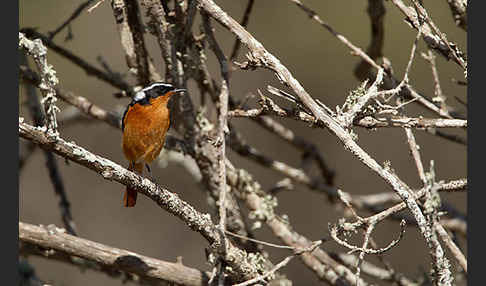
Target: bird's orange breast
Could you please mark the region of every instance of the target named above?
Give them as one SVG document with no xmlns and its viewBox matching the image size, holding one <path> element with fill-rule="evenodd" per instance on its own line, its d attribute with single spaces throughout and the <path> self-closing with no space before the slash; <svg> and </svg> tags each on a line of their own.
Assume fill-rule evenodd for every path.
<svg viewBox="0 0 486 286">
<path fill-rule="evenodd" d="M 161 96 L 154 99 L 150 99 L 150 104 L 143 104 L 137 103 L 129 107 L 123 119 L 124 126 L 123 135 L 122 146 L 125 157 L 132 162 L 138 162 L 143 161 L 150 164 L 159 154 L 163 147 L 165 140 L 165 136 L 170 124 L 170 115 L 167 106 L 168 97 Z"/>
</svg>

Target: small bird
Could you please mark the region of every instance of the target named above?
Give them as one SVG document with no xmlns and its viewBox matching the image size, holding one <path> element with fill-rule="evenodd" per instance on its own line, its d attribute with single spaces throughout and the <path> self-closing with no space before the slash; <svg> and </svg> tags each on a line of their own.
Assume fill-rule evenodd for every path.
<svg viewBox="0 0 486 286">
<path fill-rule="evenodd" d="M 185 89 L 177 89 L 171 84 L 156 82 L 148 86 L 137 92 L 127 107 L 122 118 L 122 129 L 123 133 L 122 146 L 123 152 L 129 163 L 128 169 L 142 175 L 145 164 L 151 177 L 151 171 L 149 165 L 152 161 L 158 157 L 164 145 L 166 134 L 170 126 L 170 112 L 167 105 L 171 96 L 177 93 L 185 91 Z M 126 208 L 135 206 L 137 197 L 137 191 L 127 187 L 123 199 L 123 204 Z"/>
</svg>

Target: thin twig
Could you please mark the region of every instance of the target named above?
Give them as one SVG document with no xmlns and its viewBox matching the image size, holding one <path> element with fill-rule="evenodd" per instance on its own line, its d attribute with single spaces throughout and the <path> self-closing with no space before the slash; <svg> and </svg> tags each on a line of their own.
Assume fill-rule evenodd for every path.
<svg viewBox="0 0 486 286">
<path fill-rule="evenodd" d="M 281 64 L 280 61 L 271 54 L 255 39 L 247 32 L 233 19 L 225 13 L 212 0 L 198 0 L 202 8 L 220 23 L 240 38 L 241 42 L 246 44 L 251 51 L 253 60 L 273 70 L 278 76 L 280 80 L 290 86 L 299 97 L 302 102 L 310 109 L 315 117 L 320 120 L 343 142 L 346 147 L 366 165 L 378 174 L 382 178 L 391 185 L 397 194 L 406 202 L 408 207 L 412 212 L 416 220 L 430 250 L 431 257 L 435 261 L 434 265 L 438 267 L 447 266 L 440 262 L 443 257 L 443 252 L 441 246 L 434 240 L 429 239 L 432 231 L 416 202 L 411 198 L 409 187 L 402 182 L 396 175 L 389 170 L 381 166 L 362 149 L 356 143 L 350 134 L 346 131 L 317 104 L 291 74 L 286 67 Z M 449 281 L 450 273 L 448 268 L 439 268 L 436 272 L 441 274 L 445 281 Z"/>
<path fill-rule="evenodd" d="M 169 29 L 169 24 L 166 20 L 167 15 L 162 5 L 166 5 L 166 1 L 146 0 L 141 1 L 141 6 L 145 7 L 146 11 L 145 14 L 150 20 L 147 24 L 153 32 L 157 38 L 161 53 L 161 55 L 164 60 L 166 68 L 166 81 L 171 82 L 177 86 L 181 87 L 179 82 L 176 82 L 177 75 L 176 73 L 175 62 L 173 62 L 172 54 L 173 54 L 172 50 L 176 48 L 171 43 L 171 37 Z"/>
<path fill-rule="evenodd" d="M 219 61 L 222 78 L 221 86 L 218 104 L 218 115 L 217 134 L 218 138 L 217 145 L 219 152 L 217 156 L 218 160 L 218 172 L 220 188 L 219 203 L 219 214 L 220 218 L 219 227 L 223 235 L 224 239 L 227 239 L 224 235 L 226 228 L 226 195 L 227 191 L 226 174 L 226 144 L 225 135 L 229 133 L 227 120 L 228 104 L 229 91 L 228 70 L 228 66 L 226 58 L 217 41 L 212 30 L 210 19 L 206 13 L 202 13 L 203 23 L 204 29 L 210 46 Z"/>
<path fill-rule="evenodd" d="M 293 255 L 287 257 L 283 260 L 277 264 L 269 271 L 268 271 L 264 274 L 250 280 L 248 280 L 242 283 L 232 285 L 235 286 L 245 286 L 253 284 L 264 280 L 272 275 L 281 268 L 287 265 L 290 261 L 292 259 L 296 256 L 300 255 L 307 252 L 312 253 L 313 250 L 319 246 L 322 242 L 323 241 L 319 241 L 315 242 L 308 248 L 296 251 Z"/>
<path fill-rule="evenodd" d="M 418 27 L 422 26 L 423 34 L 423 39 L 428 46 L 442 55 L 448 60 L 453 58 L 455 62 L 465 70 L 467 65 L 462 53 L 459 49 L 454 43 L 454 50 L 450 44 L 445 37 L 433 24 L 429 18 L 424 11 L 422 6 L 413 0 L 414 4 L 418 4 L 419 12 L 418 12 L 413 8 L 405 5 L 402 0 L 391 0 L 407 18 L 408 22 L 412 25 L 413 28 L 418 29 Z M 424 17 L 426 22 L 424 25 L 420 25 Z M 435 35 L 432 30 L 436 33 Z M 421 16 L 419 20 L 419 15 Z"/>
<path fill-rule="evenodd" d="M 302 156 L 304 161 L 308 159 L 312 159 L 315 161 L 321 172 L 322 177 L 325 178 L 327 184 L 332 186 L 334 182 L 335 171 L 330 168 L 326 162 L 323 156 L 316 145 L 309 141 L 305 138 L 297 135 L 289 128 L 268 116 L 260 116 L 258 117 L 254 117 L 254 121 L 256 122 L 265 129 L 275 134 L 280 138 L 284 140 L 289 143 L 296 148 L 300 149 L 303 153 Z"/>
<path fill-rule="evenodd" d="M 267 167 L 280 173 L 298 183 L 305 185 L 311 189 L 316 191 L 323 192 L 334 197 L 336 192 L 335 188 L 328 184 L 318 176 L 314 177 L 310 177 L 303 169 L 293 167 L 284 162 L 270 158 L 270 157 L 247 143 L 237 131 L 233 127 L 230 132 L 230 136 L 229 141 L 231 149 L 242 156 L 253 160 L 260 165 Z"/>
<path fill-rule="evenodd" d="M 420 3 L 416 0 L 411 0 L 415 7 L 417 12 L 421 14 L 421 15 L 425 20 L 425 22 L 429 24 L 432 29 L 438 36 L 447 47 L 454 58 L 456 62 L 458 62 L 466 73 L 467 71 L 467 62 L 462 53 L 456 45 L 449 42 L 446 36 L 446 34 L 441 32 L 429 16 L 427 12 Z M 451 46 L 454 45 L 454 47 Z"/>
<path fill-rule="evenodd" d="M 84 97 L 75 95 L 73 92 L 66 91 L 58 86 L 56 89 L 56 93 L 59 98 L 64 101 L 78 108 L 82 112 L 92 118 L 98 119 L 103 121 L 116 128 L 121 128 L 121 116 L 116 114 L 112 112 L 107 111 L 96 105 Z M 20 74 L 24 80 L 25 80 L 38 87 L 41 84 L 39 76 L 25 65 L 20 65 Z"/>
<path fill-rule="evenodd" d="M 50 38 L 48 39 L 53 40 L 56 35 L 66 27 L 71 24 L 71 22 L 75 20 L 82 12 L 85 8 L 91 4 L 94 0 L 87 0 L 79 5 L 68 19 L 64 22 L 56 29 L 53 31 L 48 33 Z M 68 39 L 68 37 L 65 38 Z"/>
<path fill-rule="evenodd" d="M 330 228 L 330 235 L 334 241 L 335 241 L 340 245 L 349 249 L 350 249 L 350 253 L 358 251 L 367 254 L 381 254 L 388 251 L 399 243 L 403 237 L 405 230 L 405 226 L 406 224 L 404 220 L 401 221 L 400 226 L 400 232 L 397 238 L 393 240 L 385 247 L 377 249 L 372 249 L 363 247 L 359 247 L 352 245 L 343 239 L 339 238 L 339 233 L 345 229 L 354 230 L 357 228 L 357 225 L 361 225 L 365 223 L 368 224 L 367 231 L 369 230 L 369 225 L 375 225 L 379 222 L 378 220 L 374 221 L 370 219 L 371 217 L 353 224 L 346 223 L 346 225 L 343 224 L 333 225 Z M 374 226 L 370 229 L 373 230 Z M 369 240 L 369 234 L 368 237 Z"/>
<path fill-rule="evenodd" d="M 63 181 L 56 161 L 53 154 L 48 151 L 43 151 L 46 159 L 46 166 L 56 195 L 60 197 L 59 205 L 63 222 L 68 232 L 73 235 L 77 235 L 76 226 L 72 217 L 69 200 L 68 200 Z M 26 90 L 31 115 L 35 126 L 40 127 L 44 126 L 46 122 L 46 118 L 44 112 L 43 112 L 41 103 L 33 85 L 29 83 Z M 25 54 L 22 53 L 20 62 L 28 66 L 28 63 Z"/>
<path fill-rule="evenodd" d="M 384 18 L 386 11 L 384 4 L 384 0 L 368 0 L 367 12 L 370 18 L 371 26 L 371 41 L 367 49 L 366 54 L 368 54 L 371 59 L 375 60 L 375 61 L 383 56 L 383 51 L 385 31 Z M 371 71 L 372 67 L 366 60 L 362 59 L 359 64 L 357 64 L 354 70 L 354 74 L 359 80 L 363 81 L 368 78 L 374 78 Z"/>
<path fill-rule="evenodd" d="M 353 124 L 354 120 L 358 113 L 362 111 L 365 105 L 373 98 L 379 96 L 378 88 L 381 84 L 383 80 L 383 76 L 384 72 L 382 68 L 380 68 L 377 75 L 375 80 L 371 86 L 368 89 L 365 94 L 361 96 L 350 106 L 346 112 L 342 114 L 338 114 L 337 118 L 341 123 L 343 127 L 348 128 Z"/>
<path fill-rule="evenodd" d="M 410 128 L 414 128 L 427 131 L 433 128 L 467 128 L 468 124 L 467 120 L 457 119 L 425 118 L 417 118 L 400 116 L 384 117 L 379 117 L 365 116 L 353 122 L 354 126 L 368 128 L 385 128 L 398 127 L 402 128 L 406 127 Z M 273 115 L 285 118 L 289 118 L 313 124 L 316 127 L 324 127 L 312 116 L 300 112 L 292 114 L 292 113 L 282 108 L 280 109 L 274 109 L 271 105 L 267 105 L 262 108 L 250 109 L 248 110 L 236 109 L 228 111 L 228 116 L 232 118 L 240 117 L 255 118 L 262 118 L 266 115 Z"/>
<path fill-rule="evenodd" d="M 252 10 L 254 2 L 254 0 L 248 0 L 247 6 L 246 6 L 243 18 L 241 22 L 241 26 L 246 28 L 247 27 Z M 241 45 L 241 41 L 237 38 L 236 39 L 231 53 L 230 60 L 232 62 L 237 58 L 239 50 Z"/>
<path fill-rule="evenodd" d="M 423 53 L 421 54 L 423 58 L 427 60 L 430 64 L 434 81 L 434 92 L 435 96 L 432 101 L 438 102 L 440 103 L 441 109 L 445 111 L 446 112 L 448 112 L 448 108 L 445 102 L 447 98 L 444 96 L 441 88 L 437 69 L 436 65 L 435 56 L 430 49 L 427 54 Z"/>
<path fill-rule="evenodd" d="M 419 150 L 420 147 L 417 144 L 414 136 L 413 133 L 410 128 L 404 128 L 409 146 L 409 148 L 415 162 L 416 167 L 418 172 L 418 174 L 423 184 L 425 185 L 427 181 L 424 170 Z"/>
<path fill-rule="evenodd" d="M 239 235 L 235 233 L 229 232 L 231 231 L 226 231 L 226 233 L 232 236 L 247 240 L 252 241 L 256 243 L 272 247 L 276 248 L 287 249 L 295 250 L 295 247 L 293 247 L 285 245 L 279 245 L 263 241 L 247 237 Z"/>
<path fill-rule="evenodd" d="M 364 260 L 365 251 L 360 251 L 358 258 L 358 260 L 355 267 L 356 269 L 356 286 L 359 286 L 359 279 L 361 271 L 361 265 Z M 370 224 L 367 228 L 365 234 L 364 240 L 361 248 L 364 250 L 367 249 L 368 245 L 370 241 L 370 237 L 375 226 L 374 224 Z"/>
<path fill-rule="evenodd" d="M 145 86 L 152 82 L 161 80 L 160 75 L 156 72 L 145 45 L 143 26 L 137 1 L 133 0 L 112 0 L 112 6 L 113 12 L 117 26 L 120 35 L 121 43 L 125 53 L 125 58 L 129 69 L 136 77 L 139 85 Z"/>
<path fill-rule="evenodd" d="M 77 55 L 66 49 L 57 45 L 46 36 L 38 32 L 31 28 L 24 28 L 20 30 L 30 39 L 35 38 L 39 38 L 50 50 L 55 52 L 63 57 L 67 59 L 84 70 L 88 75 L 94 76 L 100 79 L 114 87 L 124 91 L 130 94 L 132 90 L 131 86 L 126 82 L 120 79 L 108 74 L 102 70 L 90 64 L 83 59 Z"/>
<path fill-rule="evenodd" d="M 90 13 L 95 9 L 101 4 L 105 1 L 104 0 L 100 0 L 86 11 L 89 13 Z"/>
<path fill-rule="evenodd" d="M 363 261 L 361 265 L 361 271 L 368 276 L 372 277 L 385 281 L 394 282 L 401 286 L 411 286 L 416 285 L 416 282 L 407 277 L 401 273 L 397 273 L 392 270 L 379 268 L 379 267 L 367 261 Z M 337 260 L 350 267 L 356 265 L 358 259 L 355 255 L 343 253 L 332 253 L 331 256 L 337 259 Z"/>
<path fill-rule="evenodd" d="M 444 228 L 440 223 L 436 224 L 435 223 L 435 228 L 439 236 L 445 244 L 464 271 L 467 273 L 467 260 L 464 255 L 451 238 L 447 232 Z"/>
<path fill-rule="evenodd" d="M 231 165 L 227 166 L 228 178 L 228 183 L 232 188 L 232 193 L 235 193 L 239 198 L 243 200 L 250 211 L 250 214 L 256 219 L 265 223 L 276 236 L 285 244 L 296 249 L 301 249 L 309 247 L 312 243 L 310 240 L 296 232 L 292 228 L 284 219 L 278 217 L 274 212 L 274 204 L 277 204 L 277 199 L 273 197 L 269 197 L 261 188 L 259 184 L 253 180 L 252 176 L 244 170 L 235 168 Z M 328 255 L 328 253 L 320 248 L 316 248 L 312 254 L 307 253 L 303 253 L 300 257 L 305 264 L 322 280 L 326 281 L 332 285 L 352 285 L 355 281 L 355 275 L 347 268 L 343 266 Z M 361 285 L 367 285 L 365 281 L 361 281 Z"/>
<path fill-rule="evenodd" d="M 319 17 L 315 11 L 306 6 L 298 0 L 289 0 L 294 3 L 306 13 L 312 19 L 327 30 L 351 50 L 353 54 L 358 56 L 362 58 L 361 66 L 362 65 L 368 64 L 377 70 L 381 67 L 366 53 L 363 50 L 352 43 L 345 37 L 333 29 L 330 25 L 325 22 Z M 410 86 L 407 85 L 401 90 L 400 95 L 409 98 L 418 98 L 418 102 L 428 109 L 432 110 L 440 115 L 448 118 L 452 118 L 450 114 L 442 112 L 440 112 L 440 109 L 422 95 L 416 91 Z M 391 89 L 396 89 L 398 82 L 393 76 L 390 69 L 387 69 L 387 75 L 386 79 L 384 83 L 384 88 Z"/>
<path fill-rule="evenodd" d="M 360 48 L 351 43 L 348 39 L 333 29 L 329 24 L 325 22 L 318 16 L 316 12 L 304 5 L 301 1 L 297 0 L 289 0 L 300 8 L 312 19 L 318 23 L 327 30 L 349 48 L 352 50 L 355 55 L 359 55 L 362 59 L 372 66 L 378 70 L 380 67 L 378 64 Z"/>
<path fill-rule="evenodd" d="M 378 222 L 385 219 L 393 214 L 398 212 L 404 210 L 407 206 L 405 202 L 401 202 L 378 213 L 365 219 L 365 221 L 376 221 Z M 449 191 L 453 189 L 457 190 L 467 188 L 467 179 L 458 179 L 460 180 L 455 180 L 445 183 L 438 183 L 437 190 L 439 191 L 443 190 L 444 191 Z M 417 200 L 425 196 L 426 192 L 426 187 L 423 188 L 413 193 L 414 198 Z M 363 224 L 360 221 L 359 224 Z"/>
</svg>

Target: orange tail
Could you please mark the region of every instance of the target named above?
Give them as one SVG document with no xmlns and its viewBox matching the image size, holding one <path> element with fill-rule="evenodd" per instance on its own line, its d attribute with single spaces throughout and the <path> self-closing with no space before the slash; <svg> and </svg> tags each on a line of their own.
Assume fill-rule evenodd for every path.
<svg viewBox="0 0 486 286">
<path fill-rule="evenodd" d="M 123 205 L 126 207 L 134 207 L 136 203 L 137 197 L 137 191 L 128 187 L 127 187 L 123 197 Z M 133 171 L 140 175 L 142 175 L 144 163 L 130 163 L 129 167 L 128 169 Z"/>
</svg>

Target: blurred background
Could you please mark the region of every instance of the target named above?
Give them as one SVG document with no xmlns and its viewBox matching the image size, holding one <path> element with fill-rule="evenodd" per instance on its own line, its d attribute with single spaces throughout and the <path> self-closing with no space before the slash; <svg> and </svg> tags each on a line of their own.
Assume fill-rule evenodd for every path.
<svg viewBox="0 0 486 286">
<path fill-rule="evenodd" d="M 183 222 L 162 210 L 146 197 L 140 195 L 135 208 L 122 208 L 123 185 L 105 180 L 99 175 L 74 163 L 66 164 L 64 160 L 56 156 L 80 237 L 167 261 L 174 261 L 181 255 L 185 265 L 210 271 L 204 252 L 207 242 L 197 233 L 191 231 Z M 344 45 L 288 0 L 261 0 L 255 2 L 247 30 L 289 69 L 311 95 L 332 108 L 343 104 L 347 94 L 361 84 L 352 73 L 360 58 L 352 55 Z M 97 58 L 101 57 L 113 70 L 126 75 L 126 79 L 133 83 L 134 79 L 128 72 L 110 2 L 106 1 L 90 13 L 84 11 L 71 25 L 73 38 L 66 42 L 67 29 L 56 36 L 55 42 L 100 68 Z M 350 194 L 373 194 L 391 190 L 381 179 L 345 150 L 337 138 L 325 130 L 308 128 L 301 122 L 278 119 L 297 134 L 316 144 L 330 167 L 336 171 L 335 185 Z M 19 176 L 19 220 L 25 223 L 63 226 L 56 196 L 45 166 L 45 155 L 38 148 L 25 164 Z M 343 214 L 322 195 L 296 183 L 295 190 L 278 194 L 278 214 L 287 214 L 294 229 L 312 240 L 321 239 L 327 232 L 328 223 L 335 223 Z M 359 145 L 381 164 L 388 159 L 399 177 L 414 189 L 421 186 L 404 132 L 401 128 L 383 128 L 373 131 L 355 127 Z M 368 1 L 329 1 L 307 0 L 303 3 L 314 9 L 321 18 L 356 45 L 366 51 L 371 35 L 370 20 L 366 11 Z M 128 97 L 120 99 L 112 95 L 119 91 L 87 74 L 76 66 L 53 52 L 48 52 L 48 60 L 57 72 L 62 88 L 84 97 L 107 110 L 120 112 L 129 101 Z M 433 159 L 438 180 L 449 180 L 467 177 L 467 146 L 451 142 L 417 130 L 414 135 L 420 147 L 424 168 L 428 169 Z M 59 128 L 63 138 L 122 165 L 128 165 L 121 150 L 121 131 L 99 121 L 82 122 Z M 416 33 L 403 21 L 404 16 L 390 1 L 386 1 L 384 56 L 391 60 L 396 77 L 402 79 Z M 61 25 L 83 1 L 23 0 L 19 2 L 19 28 L 32 27 L 45 34 Z M 41 279 L 56 285 L 121 285 L 121 281 L 93 271 L 82 271 L 76 267 L 31 256 L 29 260 Z M 383 255 L 396 269 L 413 278 L 430 269 L 430 259 L 422 237 L 416 228 L 409 226 L 400 245 Z M 202 212 L 214 212 L 207 204 L 207 195 L 181 165 L 170 163 L 165 167 L 155 164 L 151 170 L 158 183 L 177 193 Z M 230 119 L 247 141 L 270 157 L 299 168 L 301 153 L 246 118 Z M 273 74 L 267 70 L 245 71 L 238 70 L 232 73 L 230 88 L 232 95 L 241 100 L 260 89 L 265 93 L 267 85 L 283 88 Z M 467 102 L 466 87 L 453 83 L 451 79 L 464 80 L 463 73 L 458 65 L 437 55 L 437 66 L 442 89 L 448 104 L 467 115 L 467 110 L 453 96 Z M 454 24 L 447 1 L 426 1 L 425 6 L 433 20 L 448 39 L 466 51 L 467 34 Z M 235 166 L 249 170 L 264 189 L 272 188 L 283 176 L 228 150 L 228 156 Z M 430 65 L 418 53 L 410 73 L 410 83 L 417 90 L 431 97 L 435 91 Z M 298 259 L 294 259 L 282 271 L 297 285 L 317 285 L 323 283 Z M 374 236 L 379 245 L 386 246 L 399 232 L 398 224 L 386 222 L 379 225 Z M 241 21 L 247 2 L 242 0 L 222 1 L 217 2 L 235 20 Z M 144 38 L 159 73 L 163 74 L 164 67 L 156 39 L 147 33 Z M 236 38 L 213 21 L 218 40 L 228 57 Z M 465 214 L 467 207 L 465 193 L 441 195 L 443 199 Z M 255 231 L 258 238 L 269 242 L 280 243 L 267 228 L 263 227 Z M 26 88 L 20 85 L 20 115 L 30 119 L 28 108 L 24 101 Z M 411 115 L 436 116 L 418 105 L 410 104 L 407 111 Z M 275 263 L 289 255 L 289 251 L 266 248 Z M 219 79 L 219 67 L 212 52 L 208 52 L 212 75 Z M 190 82 L 191 95 L 195 103 L 199 103 L 199 94 L 194 82 Z M 327 250 L 346 251 L 331 241 L 322 246 Z M 466 130 L 445 130 L 449 133 L 466 137 Z M 242 48 L 238 61 L 244 61 L 247 50 Z M 428 51 L 420 40 L 417 53 Z M 461 246 L 467 254 L 466 239 L 461 239 Z M 62 112 L 69 106 L 58 100 Z M 369 261 L 377 263 L 377 258 L 368 256 Z"/>
</svg>

